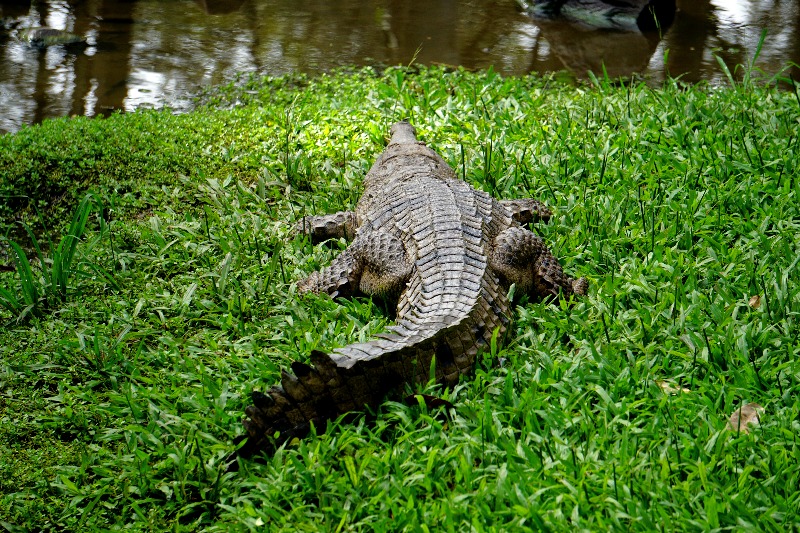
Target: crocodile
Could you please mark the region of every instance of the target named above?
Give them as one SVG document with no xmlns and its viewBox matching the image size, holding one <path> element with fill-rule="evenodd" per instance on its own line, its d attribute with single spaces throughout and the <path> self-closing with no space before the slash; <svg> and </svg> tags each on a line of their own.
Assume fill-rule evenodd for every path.
<svg viewBox="0 0 800 533">
<path fill-rule="evenodd" d="M 389 331 L 369 341 L 347 345 L 329 352 L 311 351 L 309 364 L 293 361 L 290 372 L 282 371 L 281 382 L 265 392 L 252 391 L 252 403 L 245 411 L 246 442 L 237 453 L 244 458 L 261 451 L 269 453 L 282 443 L 307 434 L 312 423 L 317 427 L 342 414 L 377 406 L 387 395 L 413 383 L 427 382 L 433 371 L 437 381 L 449 387 L 472 370 L 478 354 L 509 327 L 509 288 L 514 283 L 517 294 L 526 293 L 537 300 L 586 294 L 588 281 L 567 276 L 542 239 L 522 225 L 535 220 L 548 220 L 552 214 L 545 205 L 534 199 L 498 200 L 462 181 L 439 155 L 417 139 L 415 128 L 406 120 L 392 125 L 390 142 L 365 177 L 363 193 L 354 211 L 305 216 L 297 224 L 297 231 L 310 237 L 313 243 L 344 237 L 352 242 L 329 265 L 298 282 L 298 293 L 327 294 L 336 299 L 365 294 L 396 304 L 396 321 Z"/>
</svg>

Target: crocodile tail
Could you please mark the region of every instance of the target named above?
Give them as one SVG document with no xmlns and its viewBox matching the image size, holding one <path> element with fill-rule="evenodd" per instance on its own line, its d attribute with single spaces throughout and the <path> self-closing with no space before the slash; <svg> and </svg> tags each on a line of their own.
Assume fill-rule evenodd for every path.
<svg viewBox="0 0 800 533">
<path fill-rule="evenodd" d="M 238 451 L 237 455 L 246 458 L 260 452 L 272 453 L 279 446 L 296 438 L 300 438 L 308 434 L 312 425 L 318 427 L 341 414 L 360 409 L 365 405 L 373 405 L 382 400 L 375 391 L 387 389 L 388 383 L 378 387 L 367 383 L 367 378 L 351 370 L 337 365 L 329 354 L 315 350 L 310 353 L 311 365 L 296 361 L 291 364 L 291 373 L 283 370 L 280 384 L 274 386 L 266 392 L 254 391 L 251 396 L 252 404 L 244 410 L 248 418 L 244 422 L 247 441 Z"/>
<path fill-rule="evenodd" d="M 436 380 L 448 384 L 457 382 L 459 375 L 470 371 L 479 347 L 487 344 L 495 324 L 474 324 L 471 318 L 440 324 L 432 329 L 424 328 L 405 329 L 412 325 L 402 319 L 391 329 L 395 333 L 386 333 L 369 342 L 352 344 L 336 350 L 331 354 L 315 350 L 310 353 L 311 365 L 299 362 L 291 363 L 291 372 L 282 371 L 281 384 L 273 386 L 267 392 L 254 391 L 251 396 L 253 403 L 244 410 L 248 418 L 244 421 L 247 442 L 238 449 L 237 455 L 244 458 L 263 452 L 270 454 L 283 444 L 308 434 L 312 426 L 324 428 L 326 422 L 346 413 L 362 411 L 365 406 L 374 407 L 380 404 L 388 394 L 401 388 L 406 383 L 425 382 L 429 377 L 433 366 Z M 493 326 L 489 332 L 485 330 L 486 326 Z"/>
</svg>

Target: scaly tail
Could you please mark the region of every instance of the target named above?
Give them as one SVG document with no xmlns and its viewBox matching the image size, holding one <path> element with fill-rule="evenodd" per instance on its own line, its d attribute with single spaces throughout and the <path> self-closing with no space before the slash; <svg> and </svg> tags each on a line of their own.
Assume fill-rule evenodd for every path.
<svg viewBox="0 0 800 533">
<path fill-rule="evenodd" d="M 265 393 L 258 391 L 252 393 L 253 404 L 245 409 L 248 419 L 243 422 L 247 433 L 247 443 L 237 451 L 237 455 L 246 458 L 260 451 L 271 453 L 282 444 L 296 438 L 301 438 L 309 432 L 312 424 L 318 427 L 341 414 L 360 409 L 367 405 L 375 405 L 383 399 L 383 395 L 378 396 L 373 389 L 391 390 L 395 384 L 387 383 L 379 387 L 367 383 L 367 378 L 363 376 L 364 364 L 352 369 L 346 369 L 336 364 L 327 353 L 314 350 L 310 355 L 313 366 L 294 361 L 290 366 L 294 375 L 283 370 L 281 384 L 274 386 Z"/>
</svg>

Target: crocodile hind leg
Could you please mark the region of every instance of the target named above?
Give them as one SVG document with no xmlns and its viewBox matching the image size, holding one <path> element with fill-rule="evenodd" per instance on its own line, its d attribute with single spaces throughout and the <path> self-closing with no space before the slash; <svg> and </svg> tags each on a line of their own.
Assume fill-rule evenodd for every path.
<svg viewBox="0 0 800 533">
<path fill-rule="evenodd" d="M 572 294 L 582 295 L 586 293 L 587 283 L 584 278 L 576 280 L 564 274 L 562 267 L 541 238 L 525 228 L 513 227 L 501 232 L 495 239 L 491 262 L 493 268 L 510 284 L 515 283 L 518 290 L 538 299 L 561 293 L 565 298 Z"/>
<path fill-rule="evenodd" d="M 333 297 L 350 297 L 358 292 L 388 300 L 396 300 L 403 289 L 411 273 L 412 267 L 401 240 L 388 232 L 377 230 L 360 233 L 351 244 L 327 267 L 313 273 L 307 278 L 298 283 L 298 288 L 301 293 L 326 293 Z"/>
<path fill-rule="evenodd" d="M 313 424 L 317 426 L 341 414 L 374 404 L 382 398 L 378 391 L 385 389 L 368 383 L 362 369 L 355 369 L 339 364 L 341 357 L 333 358 L 324 352 L 314 351 L 310 354 L 313 366 L 298 362 L 291 363 L 292 372 L 282 371 L 280 384 L 272 387 L 265 393 L 254 391 L 252 395 L 253 404 L 246 409 L 247 419 L 244 424 L 248 434 L 248 443 L 237 453 L 245 458 L 260 450 L 267 451 L 293 438 L 305 435 Z M 334 297 L 351 295 L 356 289 L 367 294 L 389 298 L 398 295 L 411 273 L 411 265 L 401 241 L 396 237 L 384 231 L 374 231 L 360 235 L 328 267 L 316 272 L 298 284 L 301 292 L 327 293 Z"/>
<path fill-rule="evenodd" d="M 341 297 L 348 298 L 356 292 L 361 274 L 361 265 L 354 250 L 356 243 L 353 243 L 336 257 L 329 266 L 314 272 L 306 278 L 297 282 L 298 290 L 301 294 L 310 293 L 318 294 L 327 293 L 333 298 Z"/>
<path fill-rule="evenodd" d="M 363 244 L 356 250 L 363 267 L 359 284 L 359 289 L 362 293 L 389 301 L 395 302 L 404 288 L 412 272 L 412 264 L 409 259 L 402 241 L 397 237 L 387 232 L 379 230 L 373 230 L 363 240 Z"/>
</svg>

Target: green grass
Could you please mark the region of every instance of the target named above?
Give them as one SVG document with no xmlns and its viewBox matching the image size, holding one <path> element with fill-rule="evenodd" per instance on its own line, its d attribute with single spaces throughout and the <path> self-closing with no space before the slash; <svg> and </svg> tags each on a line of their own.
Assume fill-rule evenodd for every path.
<svg viewBox="0 0 800 533">
<path fill-rule="evenodd" d="M 18 277 L 19 297 L 14 288 L 0 286 L 0 306 L 15 316 L 18 323 L 23 322 L 31 315 L 40 317 L 47 309 L 66 302 L 68 295 L 68 289 L 75 277 L 97 274 L 104 278 L 114 290 L 119 288 L 114 279 L 106 270 L 93 263 L 77 261 L 76 252 L 81 241 L 92 210 L 99 208 L 101 213 L 105 211 L 102 205 L 97 206 L 92 194 L 87 194 L 76 209 L 69 227 L 57 246 L 50 242 L 47 255 L 43 251 L 38 239 L 30 227 L 25 227 L 36 255 L 41 276 L 34 273 L 31 263 L 21 245 L 10 239 L 7 244 L 12 249 Z M 101 215 L 99 237 L 106 233 L 108 227 Z"/>
<path fill-rule="evenodd" d="M 20 323 L 12 310 L 0 314 L 0 524 L 8 530 L 344 531 L 685 530 L 752 529 L 784 531 L 800 529 L 800 363 L 797 359 L 800 303 L 800 185 L 797 178 L 800 123 L 799 95 L 747 82 L 732 87 L 613 85 L 601 80 L 577 88 L 540 77 L 505 79 L 494 74 L 428 69 L 247 80 L 209 92 L 196 112 L 180 116 L 151 111 L 95 120 L 55 120 L 0 139 L 0 190 L 15 191 L 0 208 L 21 213 L 36 234 L 59 243 L 78 199 L 91 189 L 105 208 L 90 215 L 75 255 L 96 268 L 67 278 L 66 296 Z M 304 214 L 348 209 L 359 199 L 361 178 L 383 148 L 390 123 L 409 116 L 422 137 L 472 184 L 502 198 L 537 196 L 556 212 L 549 226 L 536 226 L 570 273 L 590 278 L 590 295 L 572 308 L 523 302 L 504 348 L 484 358 L 473 376 L 452 390 L 424 389 L 455 404 L 449 412 L 387 401 L 374 418 L 335 423 L 261 461 L 246 462 L 236 474 L 223 471 L 251 391 L 273 385 L 287 362 L 367 337 L 387 325 L 387 313 L 366 299 L 339 304 L 322 297 L 298 298 L 293 282 L 332 259 L 344 242 L 314 247 L 290 234 L 291 223 Z M 725 429 L 728 418 L 744 401 L 765 406 L 760 425 L 748 434 Z M 0 285 L 23 299 L 23 283 L 11 258 Z M 3 231 L 28 251 L 32 245 L 15 221 L 7 218 Z M 689 391 L 666 395 L 663 381 Z M 44 224 L 34 224 L 34 207 L 44 210 Z M 41 262 L 31 261 L 33 277 L 43 274 Z"/>
</svg>

